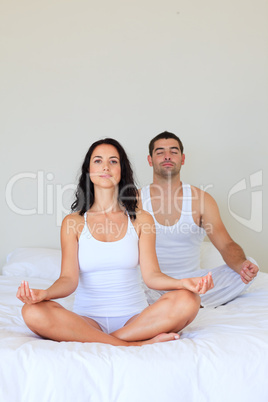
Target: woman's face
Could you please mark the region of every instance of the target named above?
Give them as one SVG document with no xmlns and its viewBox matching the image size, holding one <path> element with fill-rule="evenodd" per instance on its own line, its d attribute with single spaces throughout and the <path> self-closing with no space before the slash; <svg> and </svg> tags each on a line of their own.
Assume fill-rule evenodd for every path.
<svg viewBox="0 0 268 402">
<path fill-rule="evenodd" d="M 109 188 L 118 185 L 121 179 L 121 168 L 119 154 L 117 150 L 113 145 L 107 144 L 101 144 L 95 148 L 91 156 L 89 167 L 90 178 L 93 184 L 105 188 Z"/>
</svg>

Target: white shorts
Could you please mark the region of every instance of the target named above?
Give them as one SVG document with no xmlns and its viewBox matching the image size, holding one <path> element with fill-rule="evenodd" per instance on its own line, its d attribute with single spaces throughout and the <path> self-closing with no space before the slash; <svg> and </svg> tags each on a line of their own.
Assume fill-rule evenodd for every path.
<svg viewBox="0 0 268 402">
<path fill-rule="evenodd" d="M 126 315 L 128 316 L 110 317 L 98 317 L 81 314 L 79 315 L 85 316 L 93 320 L 98 323 L 98 324 L 101 328 L 103 332 L 109 334 L 123 327 L 129 319 L 140 313 L 135 313 L 137 314 Z"/>
</svg>

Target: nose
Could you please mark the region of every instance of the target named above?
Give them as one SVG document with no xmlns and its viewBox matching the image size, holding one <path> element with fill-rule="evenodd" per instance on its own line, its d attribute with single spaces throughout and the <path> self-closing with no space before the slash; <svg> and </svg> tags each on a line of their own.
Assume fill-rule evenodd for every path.
<svg viewBox="0 0 268 402">
<path fill-rule="evenodd" d="M 170 154 L 169 152 L 166 152 L 164 158 L 166 160 L 170 160 L 171 159 Z"/>
<path fill-rule="evenodd" d="M 103 170 L 105 171 L 109 171 L 109 163 L 107 162 L 103 164 Z"/>
</svg>

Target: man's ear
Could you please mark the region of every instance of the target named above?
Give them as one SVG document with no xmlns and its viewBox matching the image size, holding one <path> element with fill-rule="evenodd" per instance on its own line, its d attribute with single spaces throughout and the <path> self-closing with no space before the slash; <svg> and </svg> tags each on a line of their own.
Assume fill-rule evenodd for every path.
<svg viewBox="0 0 268 402">
<path fill-rule="evenodd" d="M 149 154 L 147 158 L 147 159 L 150 166 L 152 167 L 153 166 L 152 163 L 152 158 Z"/>
<path fill-rule="evenodd" d="M 182 163 L 180 164 L 184 165 L 185 161 L 185 154 L 183 154 L 182 157 Z"/>
</svg>

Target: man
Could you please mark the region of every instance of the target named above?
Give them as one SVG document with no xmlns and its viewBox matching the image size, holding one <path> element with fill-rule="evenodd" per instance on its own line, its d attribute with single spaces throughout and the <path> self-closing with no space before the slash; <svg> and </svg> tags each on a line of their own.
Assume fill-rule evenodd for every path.
<svg viewBox="0 0 268 402">
<path fill-rule="evenodd" d="M 202 241 L 206 235 L 218 250 L 226 263 L 211 270 L 215 288 L 200 297 L 203 307 L 216 307 L 233 299 L 243 292 L 251 283 L 259 270 L 254 260 L 247 259 L 241 247 L 231 239 L 221 219 L 218 207 L 214 199 L 207 193 L 195 187 L 182 182 L 180 176 L 181 167 L 185 162 L 185 157 L 181 140 L 175 134 L 164 132 L 152 139 L 149 145 L 148 163 L 153 169 L 153 184 L 142 188 L 139 192 L 139 207 L 149 212 L 154 217 L 156 233 L 156 250 L 160 267 L 163 272 L 178 279 L 206 275 L 209 271 L 200 269 L 200 249 Z M 148 290 L 147 295 L 151 302 L 155 301 L 162 293 Z"/>
</svg>

